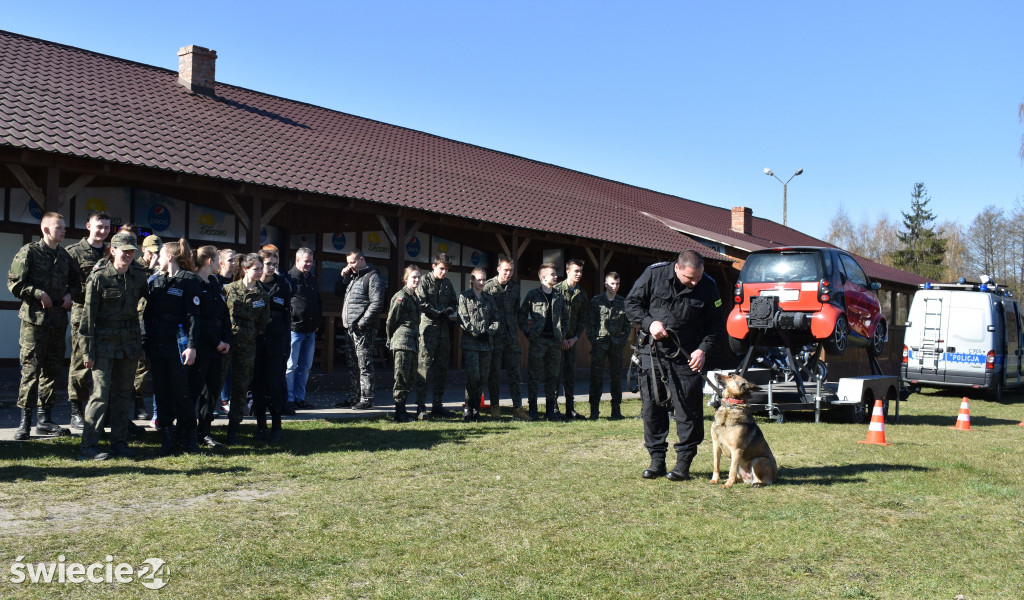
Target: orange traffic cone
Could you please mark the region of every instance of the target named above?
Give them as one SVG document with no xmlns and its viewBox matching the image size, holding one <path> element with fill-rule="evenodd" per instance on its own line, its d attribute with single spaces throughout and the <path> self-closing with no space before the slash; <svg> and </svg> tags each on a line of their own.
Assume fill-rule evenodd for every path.
<svg viewBox="0 0 1024 600">
<path fill-rule="evenodd" d="M 884 430 L 884 418 L 882 400 L 876 399 L 872 412 L 872 415 L 866 440 L 858 441 L 858 443 L 867 444 L 884 445 L 891 445 L 886 442 Z"/>
<path fill-rule="evenodd" d="M 481 393 L 480 406 L 480 408 L 490 408 L 490 404 L 485 397 L 485 393 Z"/>
<path fill-rule="evenodd" d="M 960 430 L 970 430 L 969 402 L 967 397 L 963 397 L 955 426 L 949 428 Z"/>
</svg>

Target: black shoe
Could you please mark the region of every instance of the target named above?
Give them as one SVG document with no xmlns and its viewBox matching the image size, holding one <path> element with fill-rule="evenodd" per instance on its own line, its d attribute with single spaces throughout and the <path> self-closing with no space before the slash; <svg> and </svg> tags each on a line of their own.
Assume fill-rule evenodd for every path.
<svg viewBox="0 0 1024 600">
<path fill-rule="evenodd" d="M 611 416 L 610 414 L 609 420 L 621 420 L 625 418 L 622 414 L 619 406 L 613 406 Z"/>
<path fill-rule="evenodd" d="M 430 420 L 430 414 L 425 410 L 417 410 L 416 415 L 416 421 L 425 421 Z"/>
<path fill-rule="evenodd" d="M 225 445 L 233 446 L 239 443 L 238 433 L 239 423 L 229 423 L 227 435 L 225 441 Z"/>
<path fill-rule="evenodd" d="M 314 409 L 315 406 L 303 400 L 299 400 L 294 402 L 295 407 L 299 409 L 305 410 Z"/>
<path fill-rule="evenodd" d="M 81 448 L 78 454 L 78 460 L 86 460 L 101 461 L 106 460 L 111 456 L 108 454 L 100 451 L 98 447 L 94 446 L 90 446 Z"/>
<path fill-rule="evenodd" d="M 642 477 L 646 479 L 655 479 L 666 475 L 666 466 L 664 460 L 652 458 L 650 466 L 642 472 Z"/>
<path fill-rule="evenodd" d="M 130 448 L 127 443 L 121 442 L 112 445 L 109 456 L 114 457 L 134 458 L 137 454 L 136 451 Z"/>
<path fill-rule="evenodd" d="M 151 414 L 144 408 L 140 408 L 135 413 L 135 419 L 140 420 L 147 421 L 151 419 Z"/>
<path fill-rule="evenodd" d="M 199 440 L 201 444 L 207 448 L 214 449 L 224 445 L 217 441 L 210 435 L 205 435 Z"/>
<path fill-rule="evenodd" d="M 24 441 L 30 439 L 30 433 L 32 421 L 32 415 L 34 408 L 30 407 L 31 408 L 21 409 L 21 420 L 18 428 L 13 437 L 14 441 Z"/>
<path fill-rule="evenodd" d="M 81 414 L 72 414 L 70 421 L 70 428 L 80 430 L 84 429 L 84 420 Z"/>
<path fill-rule="evenodd" d="M 273 443 L 278 443 L 282 441 L 283 437 L 282 429 L 279 427 L 275 427 L 270 430 L 268 438 L 268 442 Z"/>
<path fill-rule="evenodd" d="M 566 412 L 565 416 L 566 420 L 586 420 L 586 417 L 574 410 Z"/>
<path fill-rule="evenodd" d="M 447 409 L 441 405 L 435 405 L 433 409 L 430 411 L 431 417 L 446 418 L 451 418 L 455 416 L 455 413 Z"/>
<path fill-rule="evenodd" d="M 129 431 L 128 435 L 131 437 L 142 437 L 146 432 L 146 428 L 138 425 L 133 422 L 129 422 L 128 427 Z"/>
<path fill-rule="evenodd" d="M 179 450 L 175 433 L 175 428 L 172 426 L 166 426 L 161 430 L 162 438 L 161 448 L 158 452 L 159 457 L 164 457 L 177 454 Z"/>
<path fill-rule="evenodd" d="M 561 422 L 565 420 L 564 416 L 557 409 L 546 411 L 544 419 L 549 421 L 556 422 Z"/>
<path fill-rule="evenodd" d="M 373 402 L 369 400 L 363 400 L 351 407 L 355 410 L 368 410 L 373 408 Z"/>
<path fill-rule="evenodd" d="M 345 400 L 341 401 L 334 404 L 334 408 L 349 408 L 353 407 L 354 403 L 350 400 Z"/>
<path fill-rule="evenodd" d="M 531 421 L 538 421 L 540 417 L 538 411 L 535 409 L 533 409 L 528 411 L 528 416 Z"/>
<path fill-rule="evenodd" d="M 598 420 L 599 416 L 599 408 L 597 404 L 592 404 L 590 411 L 589 420 Z"/>
<path fill-rule="evenodd" d="M 281 410 L 281 414 L 287 416 L 296 416 L 296 408 L 295 403 L 285 403 Z"/>
<path fill-rule="evenodd" d="M 404 408 L 400 410 L 396 410 L 394 417 L 394 421 L 397 423 L 406 423 L 411 421 L 411 418 L 408 412 Z"/>
<path fill-rule="evenodd" d="M 253 438 L 254 442 L 261 443 L 267 442 L 269 438 L 268 433 L 265 427 L 263 428 L 258 428 Z"/>
<path fill-rule="evenodd" d="M 683 459 L 679 459 L 672 470 L 667 473 L 667 478 L 672 481 L 684 481 L 692 479 L 689 470 L 691 461 Z"/>
</svg>

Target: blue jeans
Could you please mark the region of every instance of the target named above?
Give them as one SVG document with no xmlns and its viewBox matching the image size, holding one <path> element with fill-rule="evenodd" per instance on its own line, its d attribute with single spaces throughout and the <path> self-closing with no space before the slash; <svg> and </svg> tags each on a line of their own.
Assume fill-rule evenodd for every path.
<svg viewBox="0 0 1024 600">
<path fill-rule="evenodd" d="M 286 371 L 288 394 L 287 402 L 304 401 L 306 396 L 306 385 L 309 375 L 309 370 L 312 364 L 314 356 L 315 333 L 300 333 L 292 331 L 291 336 L 291 348 Z"/>
</svg>

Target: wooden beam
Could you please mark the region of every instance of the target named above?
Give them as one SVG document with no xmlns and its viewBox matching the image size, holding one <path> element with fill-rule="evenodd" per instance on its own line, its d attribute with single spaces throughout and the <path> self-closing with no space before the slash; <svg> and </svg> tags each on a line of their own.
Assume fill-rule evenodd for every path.
<svg viewBox="0 0 1024 600">
<path fill-rule="evenodd" d="M 606 250 L 602 248 L 602 252 L 603 256 L 601 263 L 601 270 L 603 274 L 612 257 L 614 256 L 615 252 L 614 250 Z"/>
<path fill-rule="evenodd" d="M 250 224 L 250 220 L 246 212 L 242 207 L 234 195 L 234 194 L 227 192 L 223 192 L 224 197 L 233 210 L 239 221 L 250 233 L 252 233 Z"/>
<path fill-rule="evenodd" d="M 384 231 L 391 243 L 393 247 L 397 248 L 399 244 L 398 243 L 397 238 L 394 232 L 384 216 L 380 214 L 376 214 L 375 216 L 380 223 Z"/>
<path fill-rule="evenodd" d="M 249 232 L 250 245 L 254 252 L 259 251 L 261 244 L 260 235 L 263 227 L 259 224 L 262 222 L 262 199 L 258 197 L 252 197 L 253 210 Z"/>
<path fill-rule="evenodd" d="M 45 207 L 46 203 L 46 198 L 41 188 L 35 185 L 31 178 L 19 163 L 5 163 L 8 169 L 15 177 L 30 196 L 40 207 Z"/>
<path fill-rule="evenodd" d="M 48 167 L 46 174 L 46 182 L 45 195 L 46 199 L 45 210 L 54 212 L 63 213 L 63 207 L 60 201 L 60 169 L 56 167 Z"/>
<path fill-rule="evenodd" d="M 512 257 L 513 254 L 506 243 L 504 239 L 502 234 L 495 232 L 495 235 L 502 249 L 507 257 Z"/>
<path fill-rule="evenodd" d="M 88 185 L 95 177 L 95 175 L 89 174 L 82 174 L 69 186 L 62 191 L 59 196 L 59 203 L 63 205 Z"/>
<path fill-rule="evenodd" d="M 263 216 L 261 220 L 261 229 L 269 224 L 270 220 L 287 204 L 284 200 L 278 200 Z"/>
<path fill-rule="evenodd" d="M 592 264 L 599 268 L 600 262 L 593 252 L 589 246 L 584 246 L 585 251 L 590 259 Z"/>
<path fill-rule="evenodd" d="M 403 238 L 403 243 L 404 241 L 404 237 L 408 237 L 415 235 L 418 231 L 422 224 L 422 221 L 417 221 L 410 226 L 407 231 Z"/>
<path fill-rule="evenodd" d="M 517 263 L 519 260 L 524 253 L 526 248 L 532 240 L 533 238 L 526 237 L 516 250 L 516 254 L 514 258 Z"/>
</svg>

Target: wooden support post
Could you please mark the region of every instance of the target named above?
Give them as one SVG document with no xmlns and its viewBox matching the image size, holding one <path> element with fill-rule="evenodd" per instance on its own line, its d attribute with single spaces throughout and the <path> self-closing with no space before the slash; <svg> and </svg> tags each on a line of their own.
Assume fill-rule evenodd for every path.
<svg viewBox="0 0 1024 600">
<path fill-rule="evenodd" d="M 502 249 L 507 257 L 512 257 L 513 255 L 512 251 L 511 251 L 500 233 L 495 233 L 496 238 L 497 238 Z"/>
<path fill-rule="evenodd" d="M 391 271 L 389 279 L 389 289 L 396 290 L 402 287 L 401 279 L 404 268 L 404 241 L 407 236 L 406 232 L 406 220 L 404 216 L 399 215 L 397 222 L 396 237 L 402 243 L 393 245 L 393 253 L 391 259 Z"/>
<path fill-rule="evenodd" d="M 41 207 L 46 207 L 46 197 L 42 189 L 37 186 L 20 164 L 12 163 L 5 163 L 8 169 L 15 177 L 21 185 L 24 190 L 29 194 L 30 198 L 36 202 Z"/>
<path fill-rule="evenodd" d="M 262 215 L 262 199 L 255 196 L 252 199 L 253 210 L 251 220 L 251 225 L 249 229 L 250 245 L 254 252 L 259 250 L 261 246 L 261 242 L 260 237 L 262 229 L 261 223 Z"/>
<path fill-rule="evenodd" d="M 251 232 L 250 220 L 246 212 L 233 194 L 228 192 L 224 192 L 223 195 L 226 200 L 231 207 L 239 221 L 245 228 Z"/>
<path fill-rule="evenodd" d="M 381 225 L 383 230 L 385 234 L 391 242 L 392 246 L 397 248 L 398 244 L 398 241 L 395 234 L 387 220 L 383 215 L 377 214 L 375 216 Z"/>
<path fill-rule="evenodd" d="M 263 216 L 261 220 L 260 227 L 261 229 L 267 226 L 272 218 L 287 204 L 284 200 L 278 200 Z"/>
<path fill-rule="evenodd" d="M 63 190 L 59 195 L 59 204 L 64 205 L 73 197 L 88 185 L 95 177 L 95 175 L 89 174 L 82 174 L 68 187 Z"/>
<path fill-rule="evenodd" d="M 60 171 L 57 167 L 48 167 L 46 174 L 45 205 L 45 211 L 50 211 L 59 213 L 63 212 L 60 200 L 60 191 L 59 187 Z"/>
</svg>

